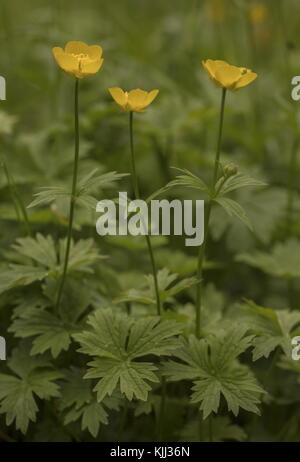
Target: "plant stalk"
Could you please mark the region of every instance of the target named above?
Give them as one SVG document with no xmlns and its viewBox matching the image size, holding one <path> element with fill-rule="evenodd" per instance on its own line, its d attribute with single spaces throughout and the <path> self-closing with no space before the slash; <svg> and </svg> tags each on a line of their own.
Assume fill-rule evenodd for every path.
<svg viewBox="0 0 300 462">
<path fill-rule="evenodd" d="M 130 141 L 131 159 L 133 180 L 133 184 L 135 199 L 140 199 L 139 185 L 136 171 L 135 160 L 134 144 L 133 133 L 133 111 L 129 111 L 129 123 Z M 161 313 L 161 305 L 157 275 L 156 266 L 151 240 L 147 233 L 145 236 L 150 257 L 152 269 L 154 284 L 156 299 L 157 309 L 157 313 L 160 317 Z"/>
<path fill-rule="evenodd" d="M 59 311 L 60 304 L 65 283 L 68 267 L 71 244 L 74 216 L 74 211 L 76 199 L 76 193 L 78 172 L 79 150 L 79 114 L 78 105 L 79 85 L 79 81 L 76 77 L 75 81 L 74 94 L 74 121 L 75 143 L 74 162 L 73 173 L 72 188 L 70 200 L 69 218 L 66 249 L 64 263 L 63 272 L 58 292 L 56 303 L 56 310 Z"/>
<path fill-rule="evenodd" d="M 213 200 L 210 196 L 205 212 L 204 227 L 204 238 L 203 243 L 199 246 L 198 259 L 197 276 L 198 282 L 196 292 L 196 336 L 200 339 L 201 321 L 202 295 L 202 283 L 203 265 L 205 254 L 205 250 L 207 242 L 209 222 Z M 215 159 L 213 175 L 211 189 L 211 195 L 213 196 L 215 191 L 215 187 L 217 180 L 219 167 L 221 148 L 222 136 L 223 130 L 224 114 L 226 95 L 226 89 L 223 87 L 222 92 L 219 121 L 218 138 Z"/>
</svg>

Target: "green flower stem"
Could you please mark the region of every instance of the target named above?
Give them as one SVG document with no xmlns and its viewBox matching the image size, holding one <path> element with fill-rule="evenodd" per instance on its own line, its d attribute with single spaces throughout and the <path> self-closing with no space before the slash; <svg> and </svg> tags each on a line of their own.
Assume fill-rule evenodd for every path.
<svg viewBox="0 0 300 462">
<path fill-rule="evenodd" d="M 15 208 L 18 219 L 20 219 L 19 211 L 19 207 L 20 208 L 22 216 L 23 216 L 23 220 L 28 235 L 31 236 L 31 228 L 28 216 L 27 211 L 22 198 L 16 186 L 13 178 L 9 171 L 6 163 L 3 159 L 2 163 L 7 182 L 13 201 L 15 205 Z"/>
<path fill-rule="evenodd" d="M 199 246 L 198 258 L 197 277 L 198 281 L 196 295 L 196 335 L 199 339 L 200 336 L 201 322 L 202 289 L 202 285 L 203 265 L 208 234 L 208 229 L 212 205 L 212 198 L 210 198 L 206 207 L 205 207 L 204 232 L 204 238 L 203 242 L 201 246 Z M 215 187 L 217 180 L 218 175 L 220 158 L 222 137 L 223 130 L 224 112 L 226 95 L 226 91 L 225 87 L 222 91 L 219 124 L 218 139 L 215 159 L 212 183 L 211 191 L 213 197 L 215 192 Z"/>
<path fill-rule="evenodd" d="M 68 225 L 67 242 L 64 263 L 63 272 L 58 292 L 56 303 L 56 309 L 58 312 L 60 304 L 67 273 L 70 251 L 72 235 L 74 215 L 74 211 L 76 199 L 76 194 L 78 171 L 79 149 L 79 122 L 78 103 L 79 85 L 79 81 L 76 77 L 75 83 L 74 100 L 74 118 L 75 140 L 75 145 L 74 162 L 73 173 L 72 190 L 70 200 L 69 223 Z"/>
<path fill-rule="evenodd" d="M 133 129 L 133 111 L 129 111 L 129 123 L 130 141 L 131 159 L 133 180 L 133 184 L 135 199 L 140 199 L 140 195 L 137 174 L 136 175 L 135 156 L 134 152 Z M 161 313 L 161 304 L 158 284 L 156 266 L 154 255 L 150 238 L 147 233 L 145 236 L 150 257 L 154 282 L 155 293 L 156 295 L 157 313 L 160 317 Z"/>
</svg>

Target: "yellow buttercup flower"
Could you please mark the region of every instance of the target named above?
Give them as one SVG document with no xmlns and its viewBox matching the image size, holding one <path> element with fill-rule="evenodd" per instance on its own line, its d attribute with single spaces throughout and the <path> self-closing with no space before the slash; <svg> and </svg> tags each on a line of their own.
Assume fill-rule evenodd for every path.
<svg viewBox="0 0 300 462">
<path fill-rule="evenodd" d="M 69 41 L 66 45 L 64 50 L 60 47 L 54 47 L 52 50 L 54 57 L 59 67 L 69 74 L 70 74 L 79 79 L 93 75 L 97 73 L 101 67 L 103 62 L 102 55 L 102 50 L 101 46 L 95 45 L 89 46 L 83 42 L 77 41 Z"/>
<path fill-rule="evenodd" d="M 108 89 L 111 95 L 114 100 L 122 110 L 129 112 L 129 111 L 136 112 L 145 112 L 145 108 L 151 104 L 160 91 L 156 89 L 149 92 L 139 89 L 135 89 L 128 92 L 121 89 L 122 88 L 114 87 Z"/>
<path fill-rule="evenodd" d="M 225 61 L 219 60 L 214 60 L 208 59 L 201 62 L 210 77 L 217 86 L 223 88 L 227 89 L 231 91 L 235 91 L 249 84 L 257 78 L 257 74 L 248 69 L 244 67 L 239 67 L 231 65 Z"/>
</svg>

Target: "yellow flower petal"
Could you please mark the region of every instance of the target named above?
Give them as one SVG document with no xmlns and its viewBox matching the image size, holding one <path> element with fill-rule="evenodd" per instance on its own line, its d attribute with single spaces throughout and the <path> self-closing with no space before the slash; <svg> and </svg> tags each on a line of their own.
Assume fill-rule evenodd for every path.
<svg viewBox="0 0 300 462">
<path fill-rule="evenodd" d="M 159 92 L 159 90 L 157 89 L 155 89 L 151 91 L 147 94 L 147 102 L 146 106 L 150 105 L 157 96 Z"/>
<path fill-rule="evenodd" d="M 130 110 L 134 110 L 138 111 L 144 108 L 147 104 L 147 92 L 139 89 L 133 89 L 135 90 L 131 90 L 128 94 L 128 105 Z"/>
<path fill-rule="evenodd" d="M 84 42 L 78 41 L 70 41 L 66 44 L 65 48 L 65 52 L 67 53 L 74 54 L 87 54 L 88 56 L 88 52 L 90 47 L 86 44 Z"/>
<path fill-rule="evenodd" d="M 127 102 L 128 99 L 126 94 L 121 88 L 117 87 L 113 87 L 108 89 L 111 95 L 114 100 L 121 108 L 125 110 Z"/>
<path fill-rule="evenodd" d="M 218 66 L 215 72 L 215 79 L 225 88 L 229 89 L 238 81 L 241 76 L 241 72 L 238 67 L 228 65 L 224 65 L 222 66 Z"/>
<path fill-rule="evenodd" d="M 235 86 L 234 90 L 238 90 L 238 89 L 243 87 L 249 84 L 257 78 L 257 74 L 253 72 L 247 72 L 247 73 L 243 75 L 240 79 L 235 85 Z"/>
<path fill-rule="evenodd" d="M 234 66 L 224 61 L 220 60 L 212 60 L 208 59 L 201 61 L 204 67 L 209 76 L 218 87 L 225 88 L 231 91 L 234 91 L 247 85 L 253 81 L 258 76 L 247 68 Z"/>
<path fill-rule="evenodd" d="M 78 60 L 74 57 L 64 52 L 62 48 L 58 47 L 54 47 L 52 50 L 54 56 L 57 63 L 64 71 L 72 74 L 78 72 L 79 67 Z"/>
<path fill-rule="evenodd" d="M 93 45 L 88 47 L 88 56 L 92 59 L 100 59 L 102 55 L 102 47 L 97 45 Z"/>
<path fill-rule="evenodd" d="M 209 59 L 202 61 L 202 63 L 206 70 L 209 74 L 211 77 L 215 77 L 215 73 L 216 69 L 220 66 L 228 65 L 229 64 L 224 61 L 220 60 L 214 60 Z"/>
<path fill-rule="evenodd" d="M 145 112 L 144 108 L 151 104 L 156 97 L 159 92 L 160 91 L 156 89 L 149 92 L 139 89 L 135 89 L 128 92 L 124 92 L 121 88 L 114 87 L 108 89 L 111 95 L 115 101 L 124 111 Z"/>
<path fill-rule="evenodd" d="M 84 61 L 81 66 L 81 71 L 82 77 L 92 75 L 98 72 L 101 67 L 104 60 L 102 59 L 99 59 L 92 61 L 84 63 Z"/>
</svg>

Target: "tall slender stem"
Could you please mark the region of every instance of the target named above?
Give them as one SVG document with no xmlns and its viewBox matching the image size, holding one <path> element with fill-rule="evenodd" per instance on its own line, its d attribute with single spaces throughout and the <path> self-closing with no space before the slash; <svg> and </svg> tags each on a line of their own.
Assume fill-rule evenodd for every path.
<svg viewBox="0 0 300 462">
<path fill-rule="evenodd" d="M 132 168 L 133 182 L 134 194 L 136 199 L 140 199 L 140 195 L 137 174 L 136 175 L 135 157 L 134 150 L 133 127 L 133 111 L 129 111 L 129 122 L 130 142 L 131 158 Z M 161 313 L 161 305 L 159 291 L 157 276 L 156 265 L 154 255 L 150 238 L 147 233 L 145 236 L 150 257 L 152 268 L 155 292 L 156 295 L 157 313 L 160 317 Z"/>
<path fill-rule="evenodd" d="M 72 235 L 74 215 L 74 210 L 76 199 L 76 194 L 78 171 L 79 149 L 79 118 L 78 103 L 79 85 L 79 81 L 76 77 L 75 83 L 74 94 L 74 120 L 75 142 L 74 162 L 73 173 L 72 188 L 70 200 L 69 218 L 66 249 L 64 263 L 63 272 L 58 292 L 56 303 L 56 309 L 58 312 L 60 304 L 67 273 L 70 251 Z"/>
<path fill-rule="evenodd" d="M 202 289 L 202 283 L 203 265 L 205 254 L 205 250 L 207 242 L 208 232 L 209 223 L 212 205 L 212 199 L 210 198 L 206 207 L 205 208 L 204 231 L 204 239 L 202 244 L 199 248 L 198 257 L 197 278 L 199 282 L 198 281 L 196 292 L 196 335 L 199 339 L 200 336 L 201 322 Z M 219 123 L 218 138 L 215 158 L 213 175 L 211 189 L 213 195 L 215 191 L 215 187 L 217 180 L 219 167 L 221 148 L 222 137 L 223 129 L 224 113 L 226 94 L 226 90 L 227 89 L 223 88 L 222 92 Z"/>
<path fill-rule="evenodd" d="M 219 125 L 218 138 L 217 147 L 215 160 L 212 187 L 213 191 L 214 190 L 217 179 L 220 157 L 223 128 L 224 114 L 225 103 L 226 97 L 226 90 L 224 87 L 222 90 L 220 113 Z"/>
</svg>

